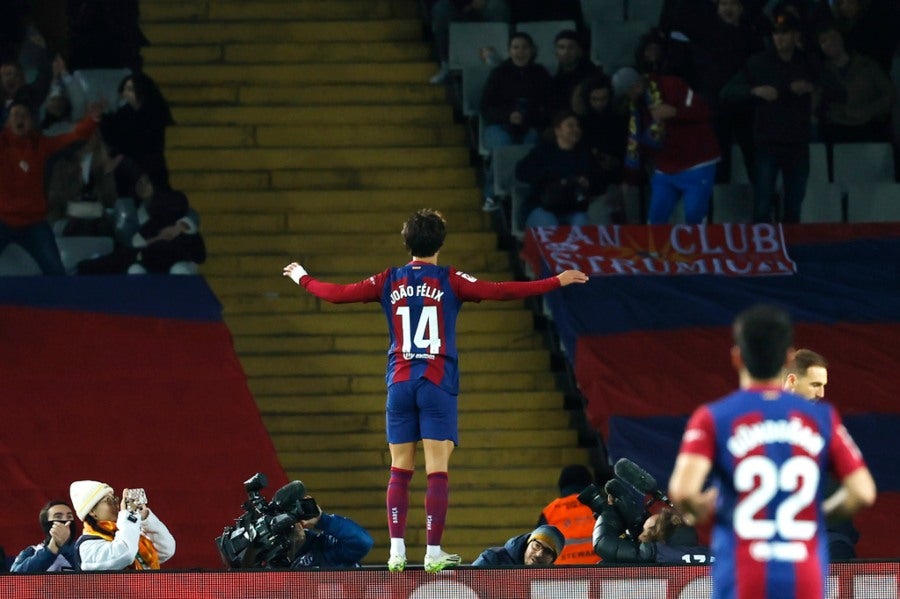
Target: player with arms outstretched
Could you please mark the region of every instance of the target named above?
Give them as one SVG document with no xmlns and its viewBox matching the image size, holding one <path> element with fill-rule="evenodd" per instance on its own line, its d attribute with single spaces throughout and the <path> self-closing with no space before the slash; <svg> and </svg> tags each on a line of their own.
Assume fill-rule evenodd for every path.
<svg viewBox="0 0 900 599">
<path fill-rule="evenodd" d="M 368 302 L 380 301 L 387 318 L 390 343 L 388 352 L 386 418 L 387 436 L 391 457 L 391 471 L 386 502 L 391 545 L 388 566 L 391 571 L 402 571 L 407 563 L 404 537 L 409 500 L 409 484 L 413 474 L 417 441 L 422 440 L 427 478 L 425 503 L 427 547 L 423 565 L 428 572 L 437 572 L 460 563 L 460 556 L 442 551 L 441 544 L 449 497 L 448 469 L 450 456 L 458 441 L 457 419 L 458 361 L 455 332 L 457 316 L 463 301 L 514 300 L 548 292 L 573 283 L 585 283 L 589 277 L 580 271 L 568 270 L 550 278 L 524 282 L 484 282 L 456 269 L 436 265 L 446 234 L 445 222 L 440 212 L 424 209 L 415 213 L 404 223 L 401 233 L 413 260 L 404 266 L 390 268 L 355 284 L 343 285 L 323 282 L 313 278 L 296 262 L 285 266 L 283 274 L 317 297 L 333 303 Z"/>
<path fill-rule="evenodd" d="M 755 306 L 740 314 L 734 322 L 734 345 L 731 350 L 732 364 L 739 372 L 740 390 L 697 409 L 688 422 L 669 485 L 669 496 L 686 515 L 702 520 L 715 511 L 712 551 L 717 558 L 712 567 L 713 599 L 824 599 L 829 560 L 825 518 L 847 518 L 857 510 L 875 503 L 876 489 L 871 474 L 836 410 L 827 402 L 812 402 L 782 389 L 783 370 L 793 357 L 793 329 L 787 312 L 771 306 Z M 823 500 L 827 471 L 832 470 L 841 485 L 835 493 Z M 703 483 L 709 474 L 713 486 L 703 492 Z"/>
</svg>

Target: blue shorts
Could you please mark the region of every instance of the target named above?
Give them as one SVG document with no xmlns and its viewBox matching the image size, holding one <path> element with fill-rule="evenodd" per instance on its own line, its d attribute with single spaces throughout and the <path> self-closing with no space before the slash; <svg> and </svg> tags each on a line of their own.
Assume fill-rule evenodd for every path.
<svg viewBox="0 0 900 599">
<path fill-rule="evenodd" d="M 394 444 L 416 442 L 422 439 L 443 440 L 451 440 L 458 446 L 458 429 L 457 396 L 446 391 L 424 378 L 394 383 L 388 388 L 386 406 L 386 427 L 388 443 Z"/>
</svg>

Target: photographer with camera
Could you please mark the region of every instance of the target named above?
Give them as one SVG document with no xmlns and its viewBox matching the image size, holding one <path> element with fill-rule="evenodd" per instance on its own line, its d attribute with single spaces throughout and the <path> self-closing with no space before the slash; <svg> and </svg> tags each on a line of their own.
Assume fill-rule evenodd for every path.
<svg viewBox="0 0 900 599">
<path fill-rule="evenodd" d="M 579 496 L 579 500 L 589 506 L 597 516 L 592 537 L 594 550 L 602 559 L 604 564 L 641 563 L 704 564 L 713 561 L 709 549 L 699 544 L 695 530 L 685 524 L 683 518 L 670 504 L 667 497 L 659 491 L 653 478 L 641 468 L 624 457 L 615 464 L 615 475 L 602 489 L 592 484 Z M 651 514 L 648 510 L 656 503 L 666 504 L 657 513 Z M 647 495 L 653 496 L 650 500 L 644 501 Z"/>
<path fill-rule="evenodd" d="M 267 502 L 259 493 L 267 484 L 267 479 L 261 472 L 244 483 L 249 499 L 243 506 L 246 511 L 216 541 L 225 565 L 231 568 L 281 568 L 300 569 L 318 567 L 358 567 L 359 563 L 372 548 L 374 541 L 365 529 L 349 518 L 323 512 L 313 497 L 307 494 L 302 481 L 295 480 L 285 485 L 275 493 L 271 502 Z"/>
<path fill-rule="evenodd" d="M 161 564 L 172 557 L 175 552 L 175 540 L 167 528 L 148 507 L 146 495 L 142 489 L 123 489 L 123 499 L 116 497 L 113 488 L 104 483 L 91 480 L 80 480 L 70 484 L 70 495 L 76 514 L 83 522 L 83 534 L 76 542 L 75 546 L 80 558 L 82 570 L 158 570 Z"/>
</svg>

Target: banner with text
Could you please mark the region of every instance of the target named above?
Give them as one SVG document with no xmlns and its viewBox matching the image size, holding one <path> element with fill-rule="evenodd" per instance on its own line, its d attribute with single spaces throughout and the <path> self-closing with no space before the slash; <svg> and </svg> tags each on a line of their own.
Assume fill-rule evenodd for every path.
<svg viewBox="0 0 900 599">
<path fill-rule="evenodd" d="M 643 226 L 603 225 L 580 227 L 550 227 L 529 229 L 523 255 L 535 271 L 539 273 L 541 260 L 554 272 L 570 269 L 578 269 L 592 276 L 615 275 L 700 275 L 755 276 L 791 275 L 796 272 L 796 265 L 788 255 L 781 225 L 761 224 L 715 224 L 711 225 L 673 225 Z"/>
</svg>

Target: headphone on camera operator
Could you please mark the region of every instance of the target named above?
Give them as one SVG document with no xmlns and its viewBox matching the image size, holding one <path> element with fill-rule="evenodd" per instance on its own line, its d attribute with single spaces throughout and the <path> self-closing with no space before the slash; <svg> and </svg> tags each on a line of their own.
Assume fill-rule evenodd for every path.
<svg viewBox="0 0 900 599">
<path fill-rule="evenodd" d="M 711 563 L 713 559 L 708 548 L 700 545 L 695 530 L 685 524 L 681 516 L 668 499 L 658 488 L 654 478 L 627 458 L 622 458 L 614 466 L 615 477 L 609 480 L 603 488 L 591 485 L 579 495 L 579 501 L 591 507 L 597 517 L 592 536 L 594 550 L 602 559 L 602 563 L 675 563 L 698 564 Z M 652 515 L 649 510 L 656 502 L 666 505 L 656 513 Z M 652 497 L 645 501 L 648 494 Z"/>
</svg>

